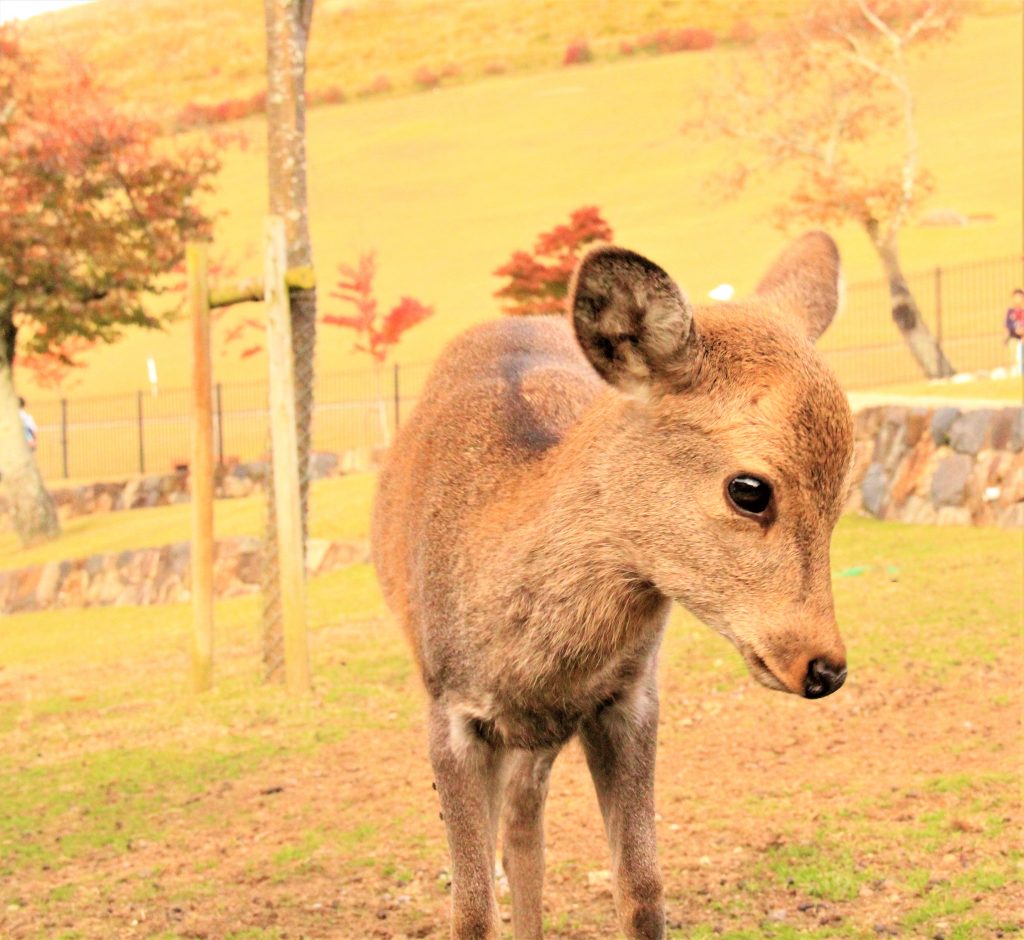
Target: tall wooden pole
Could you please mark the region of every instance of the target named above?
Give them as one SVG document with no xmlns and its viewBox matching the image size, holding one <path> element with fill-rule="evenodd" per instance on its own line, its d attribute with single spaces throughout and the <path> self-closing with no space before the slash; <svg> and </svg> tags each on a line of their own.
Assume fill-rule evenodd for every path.
<svg viewBox="0 0 1024 940">
<path fill-rule="evenodd" d="M 305 87 L 306 55 L 315 0 L 264 0 L 267 55 L 267 101 L 269 212 L 284 219 L 288 262 L 290 268 L 312 268 L 312 254 L 308 221 L 307 170 L 305 131 Z M 313 284 L 290 293 L 290 314 L 296 395 L 298 453 L 300 466 L 300 493 L 304 531 L 307 524 L 309 486 L 308 465 L 310 453 L 316 323 L 316 294 Z M 268 679 L 273 678 L 278 667 L 280 613 L 275 592 L 264 578 L 264 662 Z M 275 515 L 272 502 L 265 537 L 268 544 L 277 544 Z"/>
<path fill-rule="evenodd" d="M 287 255 L 284 221 L 278 216 L 271 216 L 267 223 L 264 297 L 267 314 L 267 340 L 270 386 L 270 419 L 273 457 L 273 496 L 276 519 L 281 614 L 287 689 L 293 693 L 300 694 L 308 691 L 310 685 L 306 619 L 303 524 L 300 491 L 296 420 L 295 384 L 288 288 L 285 282 Z"/>
<path fill-rule="evenodd" d="M 193 350 L 193 428 L 190 473 L 192 520 L 192 548 L 191 552 L 193 617 L 192 688 L 199 693 L 212 687 L 214 613 L 213 608 L 213 496 L 214 470 L 213 447 L 212 369 L 206 245 L 190 243 L 186 249 L 188 301 L 192 325 Z"/>
</svg>

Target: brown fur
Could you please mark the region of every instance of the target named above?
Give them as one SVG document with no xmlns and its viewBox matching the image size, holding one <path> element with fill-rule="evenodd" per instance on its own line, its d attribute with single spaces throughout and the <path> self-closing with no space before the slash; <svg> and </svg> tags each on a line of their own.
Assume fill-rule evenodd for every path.
<svg viewBox="0 0 1024 940">
<path fill-rule="evenodd" d="M 665 272 L 642 257 L 618 248 L 601 248 L 584 258 L 573 284 L 571 318 L 508 318 L 469 330 L 446 349 L 382 471 L 373 522 L 374 559 L 385 596 L 410 639 L 430 698 L 430 749 L 453 855 L 453 937 L 497 937 L 492 868 L 499 811 L 504 800 L 506 865 L 512 889 L 516 938 L 540 936 L 543 859 L 542 812 L 550 764 L 565 741 L 579 733 L 595 781 L 612 851 L 615 894 L 623 929 L 629 937 L 663 937 L 664 920 L 654 843 L 653 774 L 657 719 L 656 655 L 671 602 L 676 599 L 736 644 L 756 678 L 771 687 L 801 693 L 812 659 L 844 668 L 846 655 L 834 621 L 829 572 L 829 537 L 840 512 L 852 449 L 852 423 L 844 394 L 807 339 L 822 333 L 838 303 L 838 256 L 829 237 L 812 232 L 787 249 L 749 301 L 694 310 Z M 776 501 L 764 517 L 743 516 L 727 500 L 726 482 L 741 471 L 772 482 Z"/>
</svg>

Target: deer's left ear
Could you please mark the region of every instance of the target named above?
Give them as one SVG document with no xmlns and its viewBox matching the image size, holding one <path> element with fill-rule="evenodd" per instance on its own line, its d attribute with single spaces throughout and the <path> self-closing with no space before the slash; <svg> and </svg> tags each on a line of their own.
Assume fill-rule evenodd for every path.
<svg viewBox="0 0 1024 940">
<path fill-rule="evenodd" d="M 811 231 L 798 238 L 783 251 L 757 286 L 755 293 L 769 301 L 783 313 L 798 320 L 811 341 L 816 340 L 830 325 L 841 303 L 842 283 L 839 253 L 836 244 L 830 236 L 820 231 Z"/>
</svg>

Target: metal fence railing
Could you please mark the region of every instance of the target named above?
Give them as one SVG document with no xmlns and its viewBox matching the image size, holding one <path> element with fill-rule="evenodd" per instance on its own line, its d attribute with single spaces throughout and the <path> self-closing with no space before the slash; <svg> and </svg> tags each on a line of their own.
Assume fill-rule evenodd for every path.
<svg viewBox="0 0 1024 940">
<path fill-rule="evenodd" d="M 134 393 L 118 396 L 31 402 L 31 410 L 39 429 L 36 459 L 46 480 L 93 478 L 163 472 L 187 463 L 190 450 L 190 393 L 185 389 Z M 970 372 L 1011 365 L 1011 353 L 1005 345 L 1003 321 L 1013 288 L 1024 284 L 1024 260 L 1016 258 L 939 268 L 907 277 L 929 329 L 938 338 L 957 371 Z M 362 465 L 402 421 L 418 397 L 429 368 L 428 362 L 316 376 L 312 427 L 313 451 L 352 452 Z M 922 380 L 922 374 L 891 321 L 888 292 L 884 281 L 849 286 L 844 310 L 819 344 L 846 389 L 861 389 Z M 265 457 L 269 441 L 266 382 L 219 384 L 214 389 L 216 455 L 221 462 L 246 461 Z"/>
<path fill-rule="evenodd" d="M 1011 364 L 1012 353 L 1005 345 L 1004 319 L 1012 290 L 1024 284 L 1024 258 L 1006 258 L 936 268 L 906 277 L 927 327 L 945 351 L 956 372 L 966 373 L 993 369 Z M 820 347 L 846 389 L 860 389 L 921 380 L 923 375 L 892 322 L 888 284 L 882 280 L 849 285 L 843 311 L 820 341 Z"/>
</svg>

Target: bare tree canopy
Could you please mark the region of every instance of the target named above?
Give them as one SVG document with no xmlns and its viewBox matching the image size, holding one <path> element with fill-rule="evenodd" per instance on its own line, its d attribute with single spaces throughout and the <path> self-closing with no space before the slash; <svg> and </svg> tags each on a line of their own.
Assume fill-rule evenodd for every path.
<svg viewBox="0 0 1024 940">
<path fill-rule="evenodd" d="M 889 282 L 893 320 L 923 370 L 930 378 L 951 374 L 952 368 L 928 330 L 903 275 L 898 256 L 898 234 L 934 184 L 921 162 L 915 119 L 915 98 L 909 75 L 909 60 L 916 50 L 950 37 L 961 22 L 960 0 L 819 0 L 776 32 L 762 36 L 730 71 L 720 73 L 702 97 L 699 118 L 688 126 L 708 136 L 736 140 L 737 160 L 720 179 L 729 195 L 737 195 L 752 178 L 786 169 L 793 184 L 774 210 L 775 222 L 783 227 L 796 222 L 826 225 L 853 221 L 864 229 L 879 256 Z"/>
</svg>

